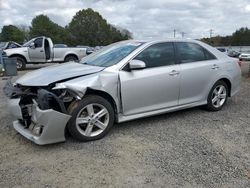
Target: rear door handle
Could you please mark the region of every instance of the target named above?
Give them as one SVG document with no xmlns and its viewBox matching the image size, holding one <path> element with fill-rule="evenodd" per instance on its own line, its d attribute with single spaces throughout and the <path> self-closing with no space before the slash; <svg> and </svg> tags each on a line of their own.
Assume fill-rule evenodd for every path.
<svg viewBox="0 0 250 188">
<path fill-rule="evenodd" d="M 175 70 L 173 70 L 168 74 L 171 76 L 179 75 L 179 72 Z"/>
<path fill-rule="evenodd" d="M 218 65 L 214 64 L 212 67 L 212 69 L 218 69 L 220 67 Z"/>
</svg>

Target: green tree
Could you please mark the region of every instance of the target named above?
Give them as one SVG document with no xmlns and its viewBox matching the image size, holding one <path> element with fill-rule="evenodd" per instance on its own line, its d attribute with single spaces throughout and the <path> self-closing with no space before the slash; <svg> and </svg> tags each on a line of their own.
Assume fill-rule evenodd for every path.
<svg viewBox="0 0 250 188">
<path fill-rule="evenodd" d="M 50 37 L 53 41 L 55 43 L 66 43 L 68 42 L 69 34 L 66 29 L 51 21 L 48 16 L 44 15 L 38 15 L 32 20 L 30 30 L 30 36 L 31 38 L 39 36 L 43 36 Z"/>
<path fill-rule="evenodd" d="M 232 34 L 232 45 L 239 46 L 246 46 L 250 45 L 250 31 L 247 27 L 245 28 L 241 28 Z"/>
<path fill-rule="evenodd" d="M 30 38 L 30 27 L 26 25 L 20 25 L 18 26 L 17 26 L 20 31 L 24 34 L 25 41 L 28 41 Z"/>
<path fill-rule="evenodd" d="M 125 40 L 131 37 L 126 34 L 122 33 L 118 30 L 118 29 L 107 23 L 107 21 L 97 12 L 89 8 L 90 9 L 84 9 L 76 13 L 72 20 L 67 27 L 67 30 L 70 32 L 71 36 L 71 41 L 74 45 L 78 45 L 79 44 L 92 46 L 101 45 L 105 45 L 122 40 Z"/>
<path fill-rule="evenodd" d="M 250 29 L 246 28 L 241 28 L 235 31 L 232 35 L 226 36 L 218 36 L 210 38 L 202 38 L 201 41 L 205 42 L 213 46 L 250 46 Z"/>
<path fill-rule="evenodd" d="M 14 41 L 18 43 L 23 43 L 25 38 L 24 34 L 18 27 L 11 25 L 7 25 L 9 26 L 3 26 L 1 36 L 1 41 Z"/>
</svg>

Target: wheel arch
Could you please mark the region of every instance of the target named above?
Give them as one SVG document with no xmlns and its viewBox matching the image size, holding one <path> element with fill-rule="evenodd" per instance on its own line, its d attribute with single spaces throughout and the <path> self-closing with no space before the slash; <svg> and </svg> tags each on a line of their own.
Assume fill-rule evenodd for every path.
<svg viewBox="0 0 250 188">
<path fill-rule="evenodd" d="M 232 84 L 230 80 L 228 78 L 224 77 L 220 79 L 217 81 L 222 81 L 226 83 L 228 87 L 228 92 L 229 90 L 228 95 L 230 98 L 231 96 L 231 92 Z"/>
<path fill-rule="evenodd" d="M 70 56 L 74 57 L 78 60 L 79 60 L 78 56 L 76 54 L 72 53 L 69 53 L 65 55 L 64 60 L 65 61 L 67 57 L 71 57 Z"/>
<path fill-rule="evenodd" d="M 19 57 L 25 60 L 25 63 L 27 63 L 27 61 L 26 57 L 20 54 L 13 54 L 8 57 L 12 58 L 15 57 Z"/>
<path fill-rule="evenodd" d="M 97 90 L 89 88 L 88 88 L 85 93 L 85 95 L 96 95 L 102 97 L 108 101 L 112 106 L 114 110 L 115 116 L 115 121 L 117 121 L 118 115 L 117 116 L 118 112 L 118 108 L 116 103 L 112 96 L 106 92 L 101 90 Z"/>
</svg>

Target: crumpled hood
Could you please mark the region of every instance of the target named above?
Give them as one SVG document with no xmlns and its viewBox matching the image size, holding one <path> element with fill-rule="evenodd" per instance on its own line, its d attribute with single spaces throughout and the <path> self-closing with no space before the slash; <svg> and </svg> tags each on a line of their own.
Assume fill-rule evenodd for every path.
<svg viewBox="0 0 250 188">
<path fill-rule="evenodd" d="M 28 48 L 26 47 L 17 47 L 19 48 L 15 48 L 5 49 L 4 51 L 8 57 L 9 56 L 10 56 L 16 53 L 19 53 L 17 54 L 22 53 L 27 53 L 28 52 Z"/>
<path fill-rule="evenodd" d="M 87 65 L 78 63 L 71 62 L 73 63 L 67 63 L 50 66 L 36 70 L 26 74 L 18 79 L 18 80 L 15 82 L 24 86 L 46 86 L 50 84 L 61 80 L 78 77 L 78 76 L 82 76 L 95 73 L 103 70 L 104 68 L 105 67 L 100 67 Z"/>
</svg>

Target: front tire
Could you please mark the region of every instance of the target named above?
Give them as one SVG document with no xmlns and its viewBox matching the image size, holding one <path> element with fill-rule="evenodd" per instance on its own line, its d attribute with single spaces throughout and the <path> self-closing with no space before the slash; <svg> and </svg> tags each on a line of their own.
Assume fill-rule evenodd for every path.
<svg viewBox="0 0 250 188">
<path fill-rule="evenodd" d="M 16 60 L 17 70 L 25 70 L 26 67 L 26 63 L 25 59 L 24 59 L 20 57 L 16 57 Z"/>
<path fill-rule="evenodd" d="M 69 107 L 69 112 L 72 116 L 67 126 L 68 129 L 73 138 L 83 142 L 97 140 L 103 138 L 108 132 L 114 124 L 114 110 L 111 104 L 105 99 L 99 96 L 92 95 L 84 97 L 81 101 L 75 103 Z"/>
<path fill-rule="evenodd" d="M 218 111 L 222 109 L 222 108 L 226 103 L 228 98 L 228 94 L 229 92 L 227 84 L 223 81 L 222 82 L 221 80 L 216 82 L 210 91 L 210 92 L 207 99 L 207 104 L 206 108 L 211 111 Z"/>
</svg>

